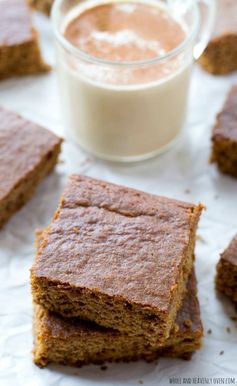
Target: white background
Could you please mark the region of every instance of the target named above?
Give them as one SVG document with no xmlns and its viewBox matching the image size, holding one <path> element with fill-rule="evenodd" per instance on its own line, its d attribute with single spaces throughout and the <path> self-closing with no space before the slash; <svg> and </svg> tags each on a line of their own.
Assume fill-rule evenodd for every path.
<svg viewBox="0 0 237 386">
<path fill-rule="evenodd" d="M 228 301 L 216 295 L 214 288 L 215 267 L 220 254 L 237 231 L 237 180 L 219 174 L 215 167 L 209 163 L 211 129 L 215 120 L 215 115 L 220 109 L 231 84 L 237 82 L 237 75 L 214 77 L 203 72 L 200 68 L 196 67 L 193 72 L 188 116 L 184 136 L 178 145 L 167 153 L 153 160 L 136 165 L 117 165 L 96 160 L 80 151 L 76 145 L 65 142 L 61 158 L 64 162 L 59 164 L 55 172 L 42 183 L 33 199 L 19 212 L 14 216 L 0 232 L 0 386 L 12 386 L 137 385 L 164 385 L 169 384 L 169 377 L 234 377 L 237 385 L 237 324 L 229 318 L 234 315 L 234 309 Z M 202 349 L 189 361 L 163 359 L 151 364 L 140 362 L 129 364 L 109 364 L 107 371 L 102 371 L 99 366 L 89 366 L 78 369 L 59 366 L 51 366 L 43 370 L 36 367 L 31 361 L 32 338 L 31 327 L 32 307 L 29 283 L 29 271 L 34 255 L 34 229 L 48 225 L 67 177 L 71 172 L 80 173 L 154 193 L 192 202 L 203 202 L 207 207 L 200 224 L 199 233 L 202 239 L 197 242 L 196 263 L 201 310 L 205 333 Z M 53 72 L 47 75 L 0 82 L 0 104 L 15 110 L 58 133 L 63 134 L 60 119 L 56 74 Z M 35 21 L 41 32 L 43 48 L 47 58 L 52 64 L 54 55 L 52 38 L 48 20 L 42 16 L 38 16 Z M 210 328 L 212 333 L 206 334 Z M 227 326 L 231 332 L 226 331 Z"/>
</svg>

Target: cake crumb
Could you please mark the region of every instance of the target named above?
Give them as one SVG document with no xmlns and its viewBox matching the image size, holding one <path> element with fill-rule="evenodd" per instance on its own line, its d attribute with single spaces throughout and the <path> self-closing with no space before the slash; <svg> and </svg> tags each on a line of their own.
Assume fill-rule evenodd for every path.
<svg viewBox="0 0 237 386">
<path fill-rule="evenodd" d="M 187 319 L 188 320 L 184 320 L 183 325 L 186 327 L 191 327 L 192 325 L 192 321 Z"/>
<path fill-rule="evenodd" d="M 175 323 L 174 327 L 174 331 L 177 333 L 179 331 L 179 327 L 177 323 Z"/>
<path fill-rule="evenodd" d="M 109 368 L 105 365 L 102 365 L 101 368 L 102 371 L 104 371 L 108 369 Z"/>
<path fill-rule="evenodd" d="M 210 335 L 212 332 L 211 328 L 210 330 L 209 328 L 207 331 L 207 335 L 208 333 Z"/>
<path fill-rule="evenodd" d="M 144 384 L 143 380 L 139 380 L 138 383 L 140 384 Z"/>
<path fill-rule="evenodd" d="M 171 286 L 171 292 L 175 291 L 177 287 L 177 284 L 175 284 Z"/>
<path fill-rule="evenodd" d="M 199 234 L 196 235 L 196 240 L 202 242 L 202 243 L 206 243 L 205 239 Z"/>
<path fill-rule="evenodd" d="M 223 355 L 224 353 L 224 351 L 222 349 L 219 354 L 219 355 Z"/>
<path fill-rule="evenodd" d="M 231 328 L 230 327 L 226 327 L 226 331 L 227 333 L 231 333 Z"/>
<path fill-rule="evenodd" d="M 192 191 L 188 188 L 186 189 L 185 189 L 184 193 L 186 194 L 190 194 L 191 192 Z"/>
</svg>

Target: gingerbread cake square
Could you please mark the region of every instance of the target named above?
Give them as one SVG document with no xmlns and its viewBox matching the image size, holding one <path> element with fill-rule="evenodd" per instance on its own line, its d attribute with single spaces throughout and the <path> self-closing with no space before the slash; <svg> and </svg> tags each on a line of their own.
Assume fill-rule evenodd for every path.
<svg viewBox="0 0 237 386">
<path fill-rule="evenodd" d="M 208 45 L 203 54 L 199 60 L 200 64 L 209 72 L 213 74 L 218 75 L 225 74 L 237 70 L 237 21 L 236 17 L 237 13 L 237 0 L 218 0 L 217 4 L 217 8 L 216 23 L 214 30 L 213 35 Z"/>
<path fill-rule="evenodd" d="M 0 80 L 15 76 L 34 74 L 50 71 L 50 68 L 42 59 L 38 42 L 38 35 L 32 24 L 30 8 L 26 1 L 27 0 L 1 0 L 0 3 Z"/>
<path fill-rule="evenodd" d="M 47 15 L 49 15 L 53 4 L 54 0 L 28 0 L 30 6 L 37 10 L 46 14 Z"/>
<path fill-rule="evenodd" d="M 187 286 L 187 292 L 180 310 L 178 312 L 175 325 L 169 338 L 163 344 L 155 347 L 148 344 L 146 340 L 141 336 L 131 336 L 123 334 L 116 330 L 105 328 L 97 325 L 91 322 L 86 322 L 76 318 L 71 319 L 62 317 L 55 313 L 47 310 L 41 306 L 35 306 L 34 313 L 34 343 L 33 358 L 35 363 L 40 367 L 44 367 L 50 363 L 60 363 L 66 365 L 79 366 L 92 363 L 98 364 L 108 361 L 132 361 L 142 359 L 149 361 L 154 360 L 161 356 L 174 357 L 178 357 L 186 359 L 190 359 L 194 351 L 200 348 L 203 329 L 200 314 L 199 303 L 197 297 L 196 280 L 194 272 L 190 276 Z"/>
<path fill-rule="evenodd" d="M 167 339 L 185 294 L 185 284 L 192 269 L 196 229 L 202 207 L 170 199 L 149 194 L 87 177 L 75 175 L 70 177 L 51 225 L 43 232 L 31 273 L 32 294 L 35 303 L 68 317 L 77 317 L 93 321 L 102 326 L 114 328 L 131 335 L 144 335 L 149 342 L 154 343 Z"/>
<path fill-rule="evenodd" d="M 216 163 L 220 171 L 227 174 L 237 178 L 237 85 L 232 87 L 228 95 L 226 102 L 222 111 L 218 114 L 215 126 L 213 130 L 212 141 L 212 151 L 211 162 Z"/>
<path fill-rule="evenodd" d="M 38 184 L 54 167 L 57 162 L 61 144 L 61 139 L 49 131 L 15 113 L 0 107 L 0 227 L 32 196 Z"/>
<path fill-rule="evenodd" d="M 227 296 L 237 305 L 237 234 L 228 247 L 223 253 L 217 266 L 216 284 L 216 288 Z"/>
</svg>

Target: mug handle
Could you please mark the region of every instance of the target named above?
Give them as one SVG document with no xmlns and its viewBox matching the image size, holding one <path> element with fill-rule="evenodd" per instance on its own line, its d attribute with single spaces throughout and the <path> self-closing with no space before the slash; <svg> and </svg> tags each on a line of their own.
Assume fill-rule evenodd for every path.
<svg viewBox="0 0 237 386">
<path fill-rule="evenodd" d="M 199 7 L 200 11 L 200 30 L 198 40 L 194 47 L 193 51 L 193 55 L 195 60 L 198 60 L 204 51 L 207 46 L 211 36 L 216 19 L 217 9 L 217 5 L 216 0 L 196 0 L 197 2 L 197 6 Z M 201 7 L 204 6 L 206 10 L 202 16 Z"/>
</svg>

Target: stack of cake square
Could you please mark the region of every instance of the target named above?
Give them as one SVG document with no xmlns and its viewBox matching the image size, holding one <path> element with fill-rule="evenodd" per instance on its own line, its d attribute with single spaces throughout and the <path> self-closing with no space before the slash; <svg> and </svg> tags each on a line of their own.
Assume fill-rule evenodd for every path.
<svg viewBox="0 0 237 386">
<path fill-rule="evenodd" d="M 31 272 L 31 280 L 34 308 L 34 360 L 37 365 L 43 367 L 52 362 L 70 365 L 78 365 L 108 361 L 126 361 L 144 359 L 149 361 L 161 356 L 190 358 L 193 352 L 201 346 L 202 326 L 197 295 L 194 265 L 194 251 L 197 225 L 202 209 L 201 205 L 194 205 L 162 197 L 152 195 L 87 177 L 74 175 L 70 178 L 61 198 L 59 206 L 50 225 L 38 235 L 36 257 Z"/>
</svg>

